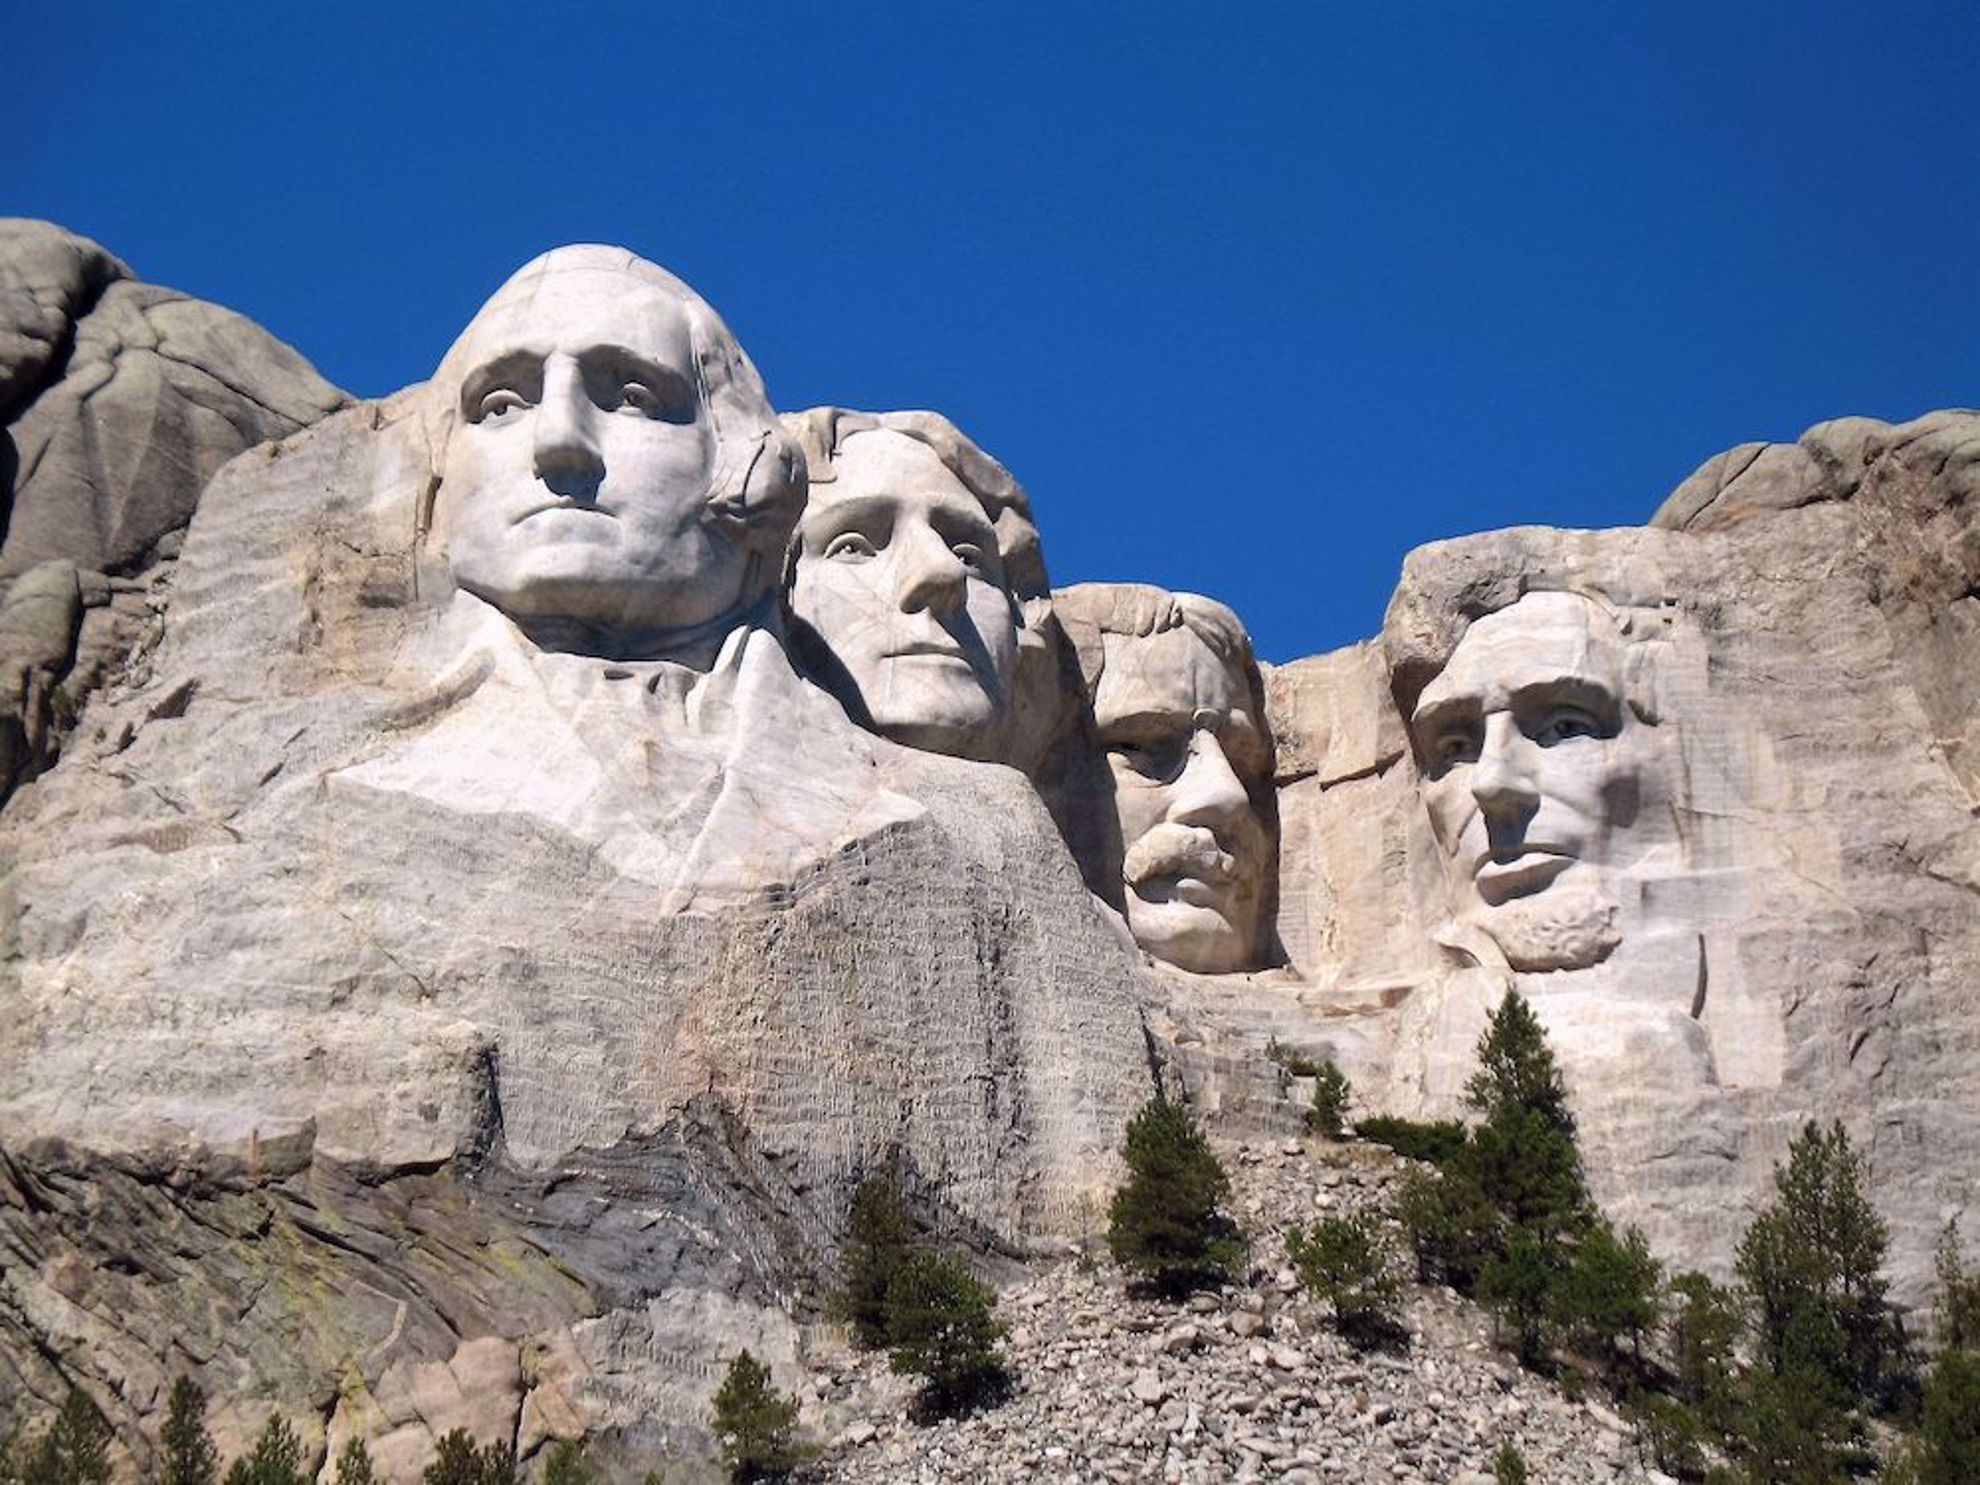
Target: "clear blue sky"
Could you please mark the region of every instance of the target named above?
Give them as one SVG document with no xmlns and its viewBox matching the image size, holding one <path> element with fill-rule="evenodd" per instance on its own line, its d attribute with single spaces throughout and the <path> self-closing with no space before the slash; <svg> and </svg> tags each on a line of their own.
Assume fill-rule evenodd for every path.
<svg viewBox="0 0 1980 1485">
<path fill-rule="evenodd" d="M 351 391 L 375 395 L 424 377 L 483 297 L 529 255 L 565 240 L 620 242 L 674 269 L 735 326 L 782 406 L 937 407 L 1008 463 L 1033 492 L 1055 581 L 1136 578 L 1207 592 L 1240 609 L 1268 659 L 1288 659 L 1373 633 L 1405 550 L 1422 541 L 1505 524 L 1640 523 L 1671 486 L 1717 449 L 1850 412 L 1894 418 L 1980 401 L 1980 12 L 1971 0 L 1873 5 L 1694 3 L 1164 5 L 335 4 L 82 4 L 16 0 L 5 26 L 9 139 L 0 160 L 0 212 L 50 217 L 100 240 L 148 278 L 227 303 L 262 321 Z"/>
</svg>

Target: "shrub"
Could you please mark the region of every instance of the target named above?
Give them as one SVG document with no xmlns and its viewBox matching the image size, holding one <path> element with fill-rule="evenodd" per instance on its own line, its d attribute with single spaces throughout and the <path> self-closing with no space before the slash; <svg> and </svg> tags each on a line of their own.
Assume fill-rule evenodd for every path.
<svg viewBox="0 0 1980 1485">
<path fill-rule="evenodd" d="M 1238 1229 L 1220 1209 L 1230 1193 L 1228 1175 L 1185 1109 L 1158 1095 L 1128 1125 L 1124 1154 L 1130 1177 L 1111 1199 L 1108 1245 L 1117 1263 L 1140 1274 L 1155 1290 L 1173 1297 L 1226 1281 L 1241 1259 L 1242 1247 Z"/>
<path fill-rule="evenodd" d="M 923 1251 L 912 1256 L 889 1288 L 885 1313 L 890 1365 L 897 1374 L 920 1376 L 924 1382 L 918 1410 L 929 1416 L 953 1416 L 998 1399 L 1008 1390 L 1009 1376 L 997 1347 L 1004 1330 L 993 1315 L 994 1295 L 955 1259 Z"/>
<path fill-rule="evenodd" d="M 1333 1061 L 1329 1060 L 1320 1064 L 1312 1075 L 1315 1081 L 1311 1104 L 1306 1117 L 1307 1128 L 1332 1140 L 1341 1140 L 1345 1134 L 1345 1118 L 1352 1094 L 1350 1082 Z"/>
<path fill-rule="evenodd" d="M 167 1418 L 161 1433 L 163 1456 L 160 1485 L 214 1485 L 218 1472 L 217 1452 L 205 1425 L 206 1400 L 203 1391 L 188 1377 L 182 1375 L 175 1380 L 169 1392 Z"/>
<path fill-rule="evenodd" d="M 1333 1306 L 1337 1331 L 1358 1346 L 1390 1340 L 1398 1329 L 1392 1310 L 1401 1288 L 1394 1271 L 1393 1247 L 1373 1217 L 1358 1215 L 1324 1217 L 1309 1235 L 1297 1225 L 1287 1230 L 1286 1249 L 1305 1289 Z"/>
<path fill-rule="evenodd" d="M 855 1193 L 849 1214 L 848 1233 L 842 1252 L 839 1312 L 850 1324 L 856 1344 L 871 1350 L 887 1344 L 885 1309 L 889 1286 L 908 1260 L 917 1233 L 897 1184 L 883 1177 L 872 1177 L 862 1182 Z"/>
<path fill-rule="evenodd" d="M 560 1440 L 552 1448 L 546 1461 L 542 1485 L 593 1485 L 595 1476 L 579 1445 L 569 1440 Z"/>
<path fill-rule="evenodd" d="M 270 1416 L 248 1454 L 234 1461 L 225 1478 L 227 1485 L 305 1485 L 301 1468 L 302 1450 L 300 1439 L 282 1416 L 275 1414 Z"/>
<path fill-rule="evenodd" d="M 1443 1167 L 1449 1167 L 1466 1147 L 1469 1136 L 1463 1124 L 1456 1121 L 1425 1122 L 1380 1115 L 1356 1121 L 1356 1134 L 1361 1139 L 1386 1146 L 1399 1155 Z"/>
<path fill-rule="evenodd" d="M 1695 1409 L 1675 1397 L 1658 1393 L 1638 1393 L 1630 1400 L 1629 1411 L 1638 1424 L 1640 1445 L 1650 1464 L 1662 1472 L 1685 1480 L 1701 1479 L 1706 1469 L 1705 1447 L 1709 1437 L 1708 1427 Z"/>
<path fill-rule="evenodd" d="M 1524 1227 L 1513 1228 L 1501 1250 L 1488 1258 L 1479 1275 L 1477 1297 L 1491 1309 L 1504 1334 L 1508 1331 L 1521 1362 L 1536 1366 L 1546 1360 L 1553 1333 L 1555 1292 L 1566 1268 L 1563 1251 L 1545 1235 Z"/>
<path fill-rule="evenodd" d="M 1275 1036 L 1268 1040 L 1265 1056 L 1295 1077 L 1317 1077 L 1323 1064 L 1306 1055 L 1279 1042 Z"/>
<path fill-rule="evenodd" d="M 1740 1297 L 1696 1271 L 1681 1274 L 1669 1284 L 1671 1301 L 1667 1334 L 1677 1397 L 1696 1411 L 1708 1429 L 1722 1436 L 1735 1426 L 1737 1372 L 1734 1352 L 1744 1326 Z"/>
<path fill-rule="evenodd" d="M 1776 1201 L 1756 1218 L 1739 1245 L 1736 1267 L 1757 1308 L 1758 1336 L 1766 1368 L 1776 1375 L 1817 1370 L 1831 1378 L 1849 1399 L 1868 1398 L 1876 1392 L 1901 1347 L 1901 1336 L 1886 1297 L 1887 1284 L 1880 1271 L 1888 1249 L 1888 1231 L 1862 1192 L 1862 1165 L 1839 1121 L 1825 1132 L 1811 1120 L 1791 1144 L 1787 1166 L 1776 1166 Z"/>
<path fill-rule="evenodd" d="M 804 1455 L 796 1439 L 797 1402 L 772 1386 L 768 1369 L 745 1348 L 736 1355 L 714 1400 L 713 1429 L 722 1444 L 724 1461 L 734 1481 L 772 1480 L 785 1478 L 803 1462 Z"/>
<path fill-rule="evenodd" d="M 1502 1442 L 1493 1459 L 1493 1474 L 1495 1485 L 1528 1485 L 1528 1471 L 1523 1455 L 1516 1445 L 1509 1440 Z"/>
</svg>

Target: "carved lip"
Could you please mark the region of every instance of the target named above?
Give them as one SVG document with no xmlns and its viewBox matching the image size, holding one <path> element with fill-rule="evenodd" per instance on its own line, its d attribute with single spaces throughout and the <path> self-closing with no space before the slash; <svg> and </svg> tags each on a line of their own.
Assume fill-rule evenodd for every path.
<svg viewBox="0 0 1980 1485">
<path fill-rule="evenodd" d="M 967 663 L 967 658 L 961 647 L 951 642 L 927 641 L 911 641 L 888 651 L 884 658 L 893 659 L 916 657 L 950 659 Z"/>
<path fill-rule="evenodd" d="M 526 508 L 514 518 L 511 524 L 519 524 L 537 515 L 551 511 L 572 510 L 612 517 L 613 513 L 606 510 L 594 501 L 585 501 L 560 497 L 537 502 Z"/>
<path fill-rule="evenodd" d="M 1474 879 L 1481 897 L 1489 904 L 1496 905 L 1514 897 L 1529 895 L 1542 889 L 1576 862 L 1577 857 L 1550 846 L 1529 846 L 1518 855 L 1502 857 L 1489 854 L 1483 857 L 1474 869 Z"/>
</svg>

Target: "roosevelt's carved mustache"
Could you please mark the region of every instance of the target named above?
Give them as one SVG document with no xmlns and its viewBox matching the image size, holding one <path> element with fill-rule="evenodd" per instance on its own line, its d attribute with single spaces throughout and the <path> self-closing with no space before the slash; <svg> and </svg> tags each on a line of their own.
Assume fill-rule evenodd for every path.
<svg viewBox="0 0 1980 1485">
<path fill-rule="evenodd" d="M 1134 886 L 1152 880 L 1186 874 L 1217 882 L 1231 881 L 1236 875 L 1237 860 L 1219 846 L 1213 833 L 1205 828 L 1166 823 L 1156 825 L 1126 849 L 1122 875 Z"/>
</svg>

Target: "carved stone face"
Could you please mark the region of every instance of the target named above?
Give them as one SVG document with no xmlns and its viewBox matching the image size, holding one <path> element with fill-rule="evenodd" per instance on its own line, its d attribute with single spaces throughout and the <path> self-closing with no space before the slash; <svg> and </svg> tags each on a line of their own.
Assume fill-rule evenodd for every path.
<svg viewBox="0 0 1980 1485">
<path fill-rule="evenodd" d="M 1000 758 L 1018 649 L 1018 610 L 1006 583 L 994 529 L 980 502 L 925 443 L 883 428 L 849 436 L 834 459 L 835 479 L 814 485 L 799 527 L 790 608 L 838 662 L 841 699 L 880 733 L 910 746 L 963 758 Z"/>
<path fill-rule="evenodd" d="M 1224 973 L 1257 967 L 1271 836 L 1254 803 L 1252 790 L 1263 788 L 1271 754 L 1248 679 L 1184 626 L 1145 636 L 1105 635 L 1106 661 L 1093 701 L 1096 726 L 1112 772 L 1123 852 L 1122 868 L 1126 919 L 1137 942 L 1158 958 L 1198 973 Z"/>
<path fill-rule="evenodd" d="M 1500 946 L 1515 970 L 1586 968 L 1614 948 L 1618 932 L 1611 869 L 1628 864 L 1642 849 L 1634 830 L 1642 806 L 1642 723 L 1633 716 L 1624 699 L 1624 641 L 1613 620 L 1589 600 L 1567 593 L 1533 593 L 1473 624 L 1417 703 L 1411 726 L 1433 828 L 1449 859 L 1462 913 L 1473 917 Z"/>
<path fill-rule="evenodd" d="M 688 316 L 682 299 L 630 273 L 587 264 L 560 267 L 552 254 L 541 272 L 518 276 L 482 309 L 448 358 L 460 372 L 432 534 L 459 585 L 516 618 L 550 619 L 603 629 L 681 629 L 705 623 L 735 607 L 744 596 L 748 558 L 730 536 L 703 518 L 714 472 L 715 434 L 701 388 Z"/>
</svg>

